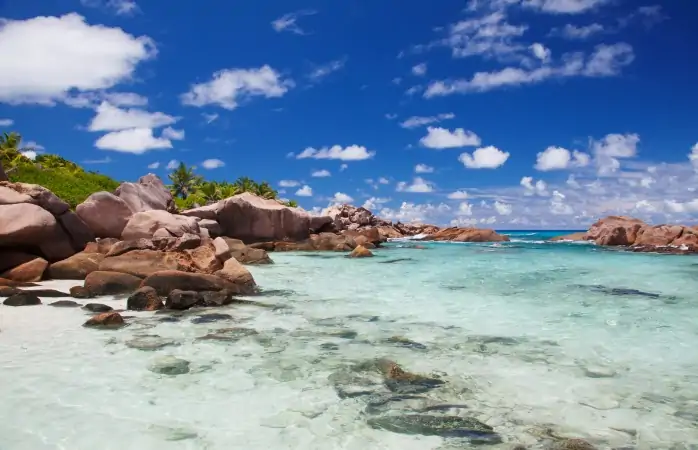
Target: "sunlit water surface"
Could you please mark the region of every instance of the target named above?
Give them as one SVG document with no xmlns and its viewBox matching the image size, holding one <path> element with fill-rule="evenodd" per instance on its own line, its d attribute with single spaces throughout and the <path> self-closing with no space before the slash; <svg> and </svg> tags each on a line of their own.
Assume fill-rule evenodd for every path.
<svg viewBox="0 0 698 450">
<path fill-rule="evenodd" d="M 255 299 L 284 308 L 235 305 L 213 311 L 231 314 L 234 319 L 210 323 L 192 323 L 202 311 L 169 322 L 163 314 L 129 312 L 131 325 L 112 332 L 81 327 L 88 316 L 83 310 L 47 306 L 56 299 L 43 299 L 44 306 L 0 307 L 0 449 L 101 449 L 404 449 L 470 448 L 468 441 L 379 430 L 367 426 L 366 397 L 339 398 L 330 376 L 366 359 L 388 357 L 409 371 L 440 377 L 446 384 L 420 395 L 425 405 L 454 404 L 467 406 L 435 412 L 472 417 L 494 427 L 503 442 L 478 448 L 511 448 L 514 442 L 540 449 L 554 437 L 582 437 L 603 449 L 689 449 L 698 446 L 698 258 L 609 251 L 585 244 L 543 243 L 541 234 L 516 233 L 509 244 L 426 244 L 426 249 L 405 248 L 409 243 L 391 243 L 370 259 L 352 260 L 335 253 L 273 254 L 274 265 L 249 268 L 266 294 Z M 148 370 L 154 360 L 171 355 L 191 362 L 188 374 L 164 375 Z M 259 334 L 228 341 L 196 339 L 230 326 L 256 330 Z M 151 352 L 125 345 L 142 334 L 174 344 Z M 95 300 L 123 309 L 126 299 L 105 297 Z M 394 403 L 385 415 L 411 412 L 399 402 Z M 66 290 L 76 282 L 46 282 L 46 286 Z M 403 347 L 389 338 L 398 335 L 414 343 Z"/>
</svg>

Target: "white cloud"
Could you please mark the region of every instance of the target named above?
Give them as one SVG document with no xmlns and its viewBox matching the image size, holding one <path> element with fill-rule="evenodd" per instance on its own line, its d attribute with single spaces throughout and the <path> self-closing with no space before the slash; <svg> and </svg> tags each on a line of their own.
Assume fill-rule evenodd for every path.
<svg viewBox="0 0 698 450">
<path fill-rule="evenodd" d="M 452 113 L 444 113 L 434 116 L 414 116 L 410 117 L 401 123 L 400 126 L 404 128 L 414 128 L 442 121 L 443 120 L 453 119 L 456 116 Z"/>
<path fill-rule="evenodd" d="M 335 204 L 349 203 L 353 202 L 354 199 L 350 196 L 344 193 L 340 192 L 336 192 L 334 196 L 330 199 L 331 202 Z"/>
<path fill-rule="evenodd" d="M 162 137 L 167 139 L 176 140 L 183 140 L 185 137 L 185 131 L 183 130 L 177 130 L 171 127 L 168 127 L 162 130 Z"/>
<path fill-rule="evenodd" d="M 499 215 L 510 215 L 512 212 L 512 205 L 498 201 L 495 201 L 494 205 L 495 209 Z"/>
<path fill-rule="evenodd" d="M 571 152 L 564 148 L 560 147 L 550 146 L 544 151 L 537 154 L 537 161 L 535 167 L 536 170 L 543 171 L 560 170 L 575 167 L 584 167 L 588 165 L 590 161 L 590 156 L 586 153 L 575 151 Z"/>
<path fill-rule="evenodd" d="M 313 71 L 308 74 L 308 78 L 315 82 L 317 82 L 321 80 L 334 72 L 341 70 L 345 66 L 347 57 L 332 61 L 325 64 L 315 67 Z"/>
<path fill-rule="evenodd" d="M 202 117 L 203 117 L 207 124 L 209 124 L 215 121 L 219 118 L 219 114 L 215 113 L 210 114 L 204 113 L 202 113 Z"/>
<path fill-rule="evenodd" d="M 501 166 L 506 162 L 510 155 L 508 152 L 504 152 L 493 146 L 489 146 L 487 147 L 479 148 L 474 151 L 472 155 L 468 153 L 463 153 L 459 156 L 459 160 L 463 163 L 466 168 L 475 169 L 495 169 Z"/>
<path fill-rule="evenodd" d="M 239 106 L 240 102 L 254 96 L 262 96 L 266 98 L 282 97 L 294 84 L 290 79 L 282 79 L 281 75 L 268 65 L 257 68 L 245 69 L 226 69 L 215 72 L 210 81 L 192 85 L 190 90 L 180 97 L 183 104 L 198 107 L 209 105 L 216 105 L 228 110 L 234 110 Z"/>
<path fill-rule="evenodd" d="M 24 147 L 27 148 L 34 150 L 38 152 L 45 150 L 45 147 L 37 143 L 36 141 L 30 140 L 31 141 L 27 141 Z"/>
<path fill-rule="evenodd" d="M 376 209 L 381 205 L 390 201 L 390 199 L 388 198 L 372 197 L 368 199 L 367 199 L 362 206 L 363 207 L 367 209 L 372 211 Z"/>
<path fill-rule="evenodd" d="M 566 184 L 570 187 L 574 189 L 578 189 L 581 187 L 579 183 L 577 181 L 574 175 L 570 174 L 566 182 Z"/>
<path fill-rule="evenodd" d="M 205 159 L 201 164 L 201 166 L 205 169 L 216 169 L 225 166 L 225 162 L 219 159 Z"/>
<path fill-rule="evenodd" d="M 529 70 L 516 67 L 507 67 L 498 71 L 490 72 L 478 72 L 470 79 L 462 79 L 432 82 L 423 94 L 425 98 L 477 92 L 484 92 L 500 88 L 540 83 L 549 79 L 576 77 L 605 77 L 619 75 L 622 68 L 630 64 L 634 59 L 633 48 L 628 44 L 622 43 L 611 45 L 600 44 L 588 58 L 579 53 L 565 54 L 562 59 L 562 64 L 547 64 L 537 68 Z"/>
<path fill-rule="evenodd" d="M 625 159 L 635 157 L 637 153 L 637 146 L 641 140 L 638 134 L 609 134 L 599 141 L 592 140 L 590 145 L 595 161 L 599 175 L 604 176 L 609 175 L 619 170 L 620 166 L 620 159 Z"/>
<path fill-rule="evenodd" d="M 331 173 L 327 170 L 323 170 L 325 169 L 321 170 L 320 170 L 312 172 L 311 176 L 314 177 L 331 177 Z"/>
<path fill-rule="evenodd" d="M 386 113 L 385 115 L 386 119 L 391 120 L 395 120 L 393 119 L 397 118 L 397 114 L 390 113 Z"/>
<path fill-rule="evenodd" d="M 105 8 L 110 10 L 117 15 L 131 15 L 139 10 L 137 3 L 133 0 L 81 0 L 82 6 L 97 8 Z"/>
<path fill-rule="evenodd" d="M 450 130 L 438 127 L 427 127 L 427 135 L 420 139 L 420 144 L 428 148 L 438 149 L 451 148 L 457 148 L 467 146 L 476 146 L 481 144 L 480 138 L 474 133 L 470 131 L 466 131 L 462 128 L 458 128 L 451 132 Z"/>
<path fill-rule="evenodd" d="M 698 170 L 698 143 L 697 143 L 692 147 L 691 152 L 688 156 L 691 163 L 697 172 Z"/>
<path fill-rule="evenodd" d="M 347 169 L 349 168 L 348 164 L 341 164 L 340 167 L 340 172 L 342 172 Z"/>
<path fill-rule="evenodd" d="M 570 24 L 567 24 L 560 29 L 553 29 L 550 34 L 554 36 L 560 36 L 572 40 L 583 40 L 595 35 L 603 33 L 605 30 L 601 24 L 595 23 L 584 26 L 578 26 Z"/>
<path fill-rule="evenodd" d="M 88 131 L 115 131 L 136 128 L 147 128 L 151 129 L 172 124 L 180 119 L 160 112 L 150 113 L 140 109 L 133 108 L 129 109 L 121 109 L 112 105 L 107 102 L 102 102 L 97 108 L 95 117 L 93 118 L 88 127 Z"/>
<path fill-rule="evenodd" d="M 526 7 L 535 8 L 547 13 L 558 14 L 578 14 L 586 12 L 604 4 L 609 3 L 610 0 L 521 0 L 521 4 Z"/>
<path fill-rule="evenodd" d="M 456 58 L 463 58 L 475 56 L 480 56 L 488 59 L 492 58 L 502 60 L 510 59 L 518 52 L 525 48 L 515 40 L 525 33 L 528 27 L 524 25 L 516 26 L 507 22 L 505 14 L 501 11 L 497 11 L 488 15 L 462 20 L 448 27 L 447 31 L 448 35 L 443 39 L 431 43 L 426 47 L 446 46 L 451 48 L 452 56 Z"/>
<path fill-rule="evenodd" d="M 298 19 L 304 16 L 308 16 L 316 14 L 315 10 L 305 9 L 286 14 L 271 22 L 271 25 L 274 30 L 278 32 L 288 31 L 300 35 L 304 35 L 307 33 L 302 29 L 301 29 L 297 23 Z"/>
<path fill-rule="evenodd" d="M 278 183 L 280 187 L 295 187 L 300 185 L 300 183 L 298 181 L 294 180 L 282 180 Z"/>
<path fill-rule="evenodd" d="M 399 209 L 383 208 L 377 215 L 382 218 L 390 220 L 399 221 L 405 223 L 423 223 L 431 218 L 445 214 L 451 211 L 450 207 L 443 203 L 437 205 L 431 204 L 417 204 L 409 202 L 403 202 Z"/>
<path fill-rule="evenodd" d="M 548 196 L 547 188 L 547 184 L 543 180 L 539 180 L 533 185 L 533 177 L 523 177 L 520 182 L 520 185 L 526 189 L 525 195 L 531 195 L 536 194 L 542 196 Z"/>
<path fill-rule="evenodd" d="M 427 70 L 427 63 L 421 63 L 414 66 L 413 66 L 411 70 L 413 75 L 418 76 L 423 76 L 426 74 Z"/>
<path fill-rule="evenodd" d="M 314 159 L 334 159 L 348 161 L 354 161 L 370 159 L 375 155 L 375 152 L 367 150 L 366 146 L 352 145 L 345 147 L 339 145 L 335 145 L 331 147 L 323 147 L 319 149 L 308 147 L 296 156 L 297 159 L 313 158 Z"/>
<path fill-rule="evenodd" d="M 153 149 L 159 149 L 172 148 L 172 144 L 170 140 L 162 137 L 154 137 L 152 128 L 132 128 L 130 129 L 121 130 L 111 132 L 98 139 L 95 143 L 96 147 L 103 150 L 110 150 L 128 153 L 141 154 Z"/>
<path fill-rule="evenodd" d="M 0 126 L 5 127 L 9 127 L 13 125 L 14 123 L 15 122 L 11 119 L 0 119 Z"/>
<path fill-rule="evenodd" d="M 415 177 L 411 185 L 407 182 L 399 182 L 396 186 L 396 190 L 400 192 L 423 193 L 428 193 L 433 192 L 434 188 L 433 183 L 427 181 L 420 177 Z"/>
<path fill-rule="evenodd" d="M 424 87 L 420 85 L 416 85 L 409 88 L 405 91 L 405 95 L 411 96 L 416 94 L 422 90 L 423 88 Z"/>
<path fill-rule="evenodd" d="M 457 214 L 463 216 L 471 216 L 472 214 L 472 205 L 467 202 L 461 202 L 459 205 L 458 209 Z"/>
<path fill-rule="evenodd" d="M 31 160 L 35 160 L 36 157 L 38 153 L 34 150 L 26 150 L 20 152 L 22 156 L 23 156 Z"/>
<path fill-rule="evenodd" d="M 378 179 L 378 183 L 388 185 L 386 184 L 390 184 L 390 182 L 387 178 L 383 177 L 381 177 Z"/>
<path fill-rule="evenodd" d="M 0 102 L 13 104 L 30 103 L 52 105 L 67 98 L 70 91 L 83 92 L 103 90 L 132 79 L 138 64 L 154 57 L 157 52 L 153 41 L 147 37 L 135 37 L 118 28 L 87 24 L 82 16 L 72 13 L 57 17 L 40 16 L 25 20 L 5 20 L 0 26 L 0 60 L 4 61 L 0 77 Z"/>
<path fill-rule="evenodd" d="M 160 162 L 156 162 L 158 161 L 152 163 L 147 166 L 150 169 L 158 169 L 160 166 Z"/>
<path fill-rule="evenodd" d="M 169 161 L 166 167 L 166 169 L 171 170 L 173 170 L 177 168 L 179 164 L 179 161 L 173 159 Z"/>
<path fill-rule="evenodd" d="M 540 60 L 545 62 L 549 59 L 551 55 L 551 51 L 542 44 L 540 43 L 535 43 L 530 46 L 531 51 L 536 58 Z"/>
<path fill-rule="evenodd" d="M 295 195 L 300 196 L 309 197 L 313 195 L 313 191 L 311 187 L 307 185 L 305 185 L 299 189 L 295 192 Z"/>
<path fill-rule="evenodd" d="M 113 105 L 120 106 L 143 106 L 148 104 L 148 99 L 140 94 L 129 92 L 107 92 L 100 95 L 106 101 Z"/>
<path fill-rule="evenodd" d="M 446 196 L 450 199 L 465 199 L 469 197 L 468 193 L 467 192 L 462 190 L 458 190 L 451 193 Z"/>
<path fill-rule="evenodd" d="M 415 167 L 415 173 L 432 173 L 434 172 L 434 168 L 425 164 L 417 164 Z"/>
</svg>

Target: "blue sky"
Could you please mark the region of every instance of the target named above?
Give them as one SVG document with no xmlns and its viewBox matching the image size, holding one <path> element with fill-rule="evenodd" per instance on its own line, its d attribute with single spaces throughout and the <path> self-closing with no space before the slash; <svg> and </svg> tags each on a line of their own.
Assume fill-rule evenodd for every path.
<svg viewBox="0 0 698 450">
<path fill-rule="evenodd" d="M 122 0 L 53 0 L 49 2 L 0 1 L 0 56 L 4 67 L 0 74 L 0 128 L 18 131 L 39 150 L 57 154 L 126 181 L 151 171 L 165 178 L 171 161 L 185 161 L 209 179 L 234 179 L 241 175 L 268 181 L 310 211 L 348 200 L 394 220 L 514 228 L 578 228 L 610 213 L 634 215 L 655 222 L 687 222 L 698 217 L 698 146 L 697 31 L 693 25 L 698 5 L 677 1 L 659 3 L 625 0 L 497 0 L 420 2 L 279 0 L 259 2 L 206 1 L 206 8 L 186 1 Z"/>
</svg>

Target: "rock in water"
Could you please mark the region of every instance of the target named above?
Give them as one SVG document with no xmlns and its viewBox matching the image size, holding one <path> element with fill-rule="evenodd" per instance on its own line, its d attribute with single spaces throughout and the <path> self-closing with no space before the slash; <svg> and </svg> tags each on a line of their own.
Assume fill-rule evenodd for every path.
<svg viewBox="0 0 698 450">
<path fill-rule="evenodd" d="M 127 347 L 145 351 L 151 351 L 158 350 L 167 346 L 177 345 L 175 341 L 170 339 L 163 338 L 157 335 L 141 335 L 135 337 L 135 338 L 126 342 Z"/>
<path fill-rule="evenodd" d="M 413 435 L 417 434 L 431 436 L 470 438 L 472 441 L 492 443 L 501 442 L 501 438 L 494 432 L 493 428 L 473 418 L 454 416 L 437 416 L 418 414 L 408 415 L 390 415 L 371 418 L 367 421 L 368 425 L 375 429 L 379 429 L 397 433 Z"/>
<path fill-rule="evenodd" d="M 124 326 L 125 324 L 123 317 L 117 312 L 112 311 L 96 315 L 91 318 L 84 323 L 84 327 L 103 328 L 118 328 Z"/>
<path fill-rule="evenodd" d="M 8 297 L 3 303 L 4 305 L 9 306 L 23 306 L 38 305 L 42 303 L 38 296 L 30 292 L 21 292 Z"/>
<path fill-rule="evenodd" d="M 149 286 L 145 286 L 135 291 L 127 300 L 127 310 L 138 310 L 153 311 L 163 309 L 164 305 L 157 293 L 155 289 Z"/>
<path fill-rule="evenodd" d="M 359 245 L 350 253 L 349 257 L 354 258 L 359 258 L 370 257 L 374 256 L 372 252 L 363 246 Z"/>
<path fill-rule="evenodd" d="M 70 308 L 78 307 L 82 306 L 78 303 L 74 301 L 68 300 L 60 300 L 49 304 L 49 306 L 58 307 L 65 307 Z"/>
<path fill-rule="evenodd" d="M 550 449 L 551 450 L 596 450 L 596 447 L 584 440 L 580 439 L 570 439 L 554 443 Z"/>
<path fill-rule="evenodd" d="M 83 306 L 84 309 L 95 313 L 102 313 L 112 311 L 113 309 L 112 307 L 104 304 L 96 303 L 89 303 Z"/>
<path fill-rule="evenodd" d="M 214 313 L 209 314 L 203 314 L 191 320 L 192 324 L 198 324 L 211 323 L 219 321 L 226 321 L 234 319 L 230 314 Z"/>
<path fill-rule="evenodd" d="M 184 291 L 177 289 L 171 291 L 167 297 L 166 304 L 167 308 L 171 309 L 180 310 L 184 310 L 189 308 L 193 306 L 198 302 L 200 298 L 198 293 L 193 291 Z"/>
<path fill-rule="evenodd" d="M 149 370 L 156 373 L 167 375 L 179 375 L 188 373 L 189 371 L 190 362 L 182 359 L 171 356 L 164 356 L 153 361 L 149 367 Z"/>
</svg>

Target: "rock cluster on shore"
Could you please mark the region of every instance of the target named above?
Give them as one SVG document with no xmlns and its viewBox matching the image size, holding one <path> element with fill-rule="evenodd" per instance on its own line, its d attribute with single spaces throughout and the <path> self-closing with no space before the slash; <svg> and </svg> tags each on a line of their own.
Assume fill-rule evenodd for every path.
<svg viewBox="0 0 698 450">
<path fill-rule="evenodd" d="M 698 226 L 668 225 L 650 225 L 638 219 L 625 216 L 609 216 L 598 221 L 591 226 L 588 231 L 575 233 L 554 238 L 552 240 L 585 241 L 591 241 L 601 246 L 607 246 L 626 247 L 630 250 L 640 252 L 650 252 L 684 254 L 693 253 L 698 253 Z"/>
</svg>

